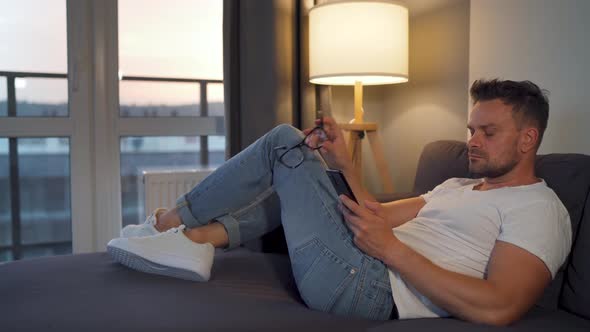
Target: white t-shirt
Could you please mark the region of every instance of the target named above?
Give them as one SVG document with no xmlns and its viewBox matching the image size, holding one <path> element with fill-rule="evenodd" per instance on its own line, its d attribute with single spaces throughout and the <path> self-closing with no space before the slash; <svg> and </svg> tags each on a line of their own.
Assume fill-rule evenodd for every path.
<svg viewBox="0 0 590 332">
<path fill-rule="evenodd" d="M 483 279 L 487 276 L 487 265 L 493 248 L 497 240 L 511 243 L 524 249 L 538 257 L 545 263 L 553 278 L 569 253 L 571 245 L 571 225 L 568 212 L 552 189 L 548 187 L 544 181 L 534 184 L 514 187 L 506 187 L 484 191 L 473 190 L 474 186 L 482 182 L 482 179 L 468 179 L 452 178 L 421 196 L 427 203 L 413 220 L 393 229 L 394 234 L 399 240 L 444 269 L 470 276 Z M 412 286 L 404 281 L 396 271 L 389 269 L 389 275 L 394 299 L 401 319 L 409 318 L 440 317 L 450 316 L 447 312 L 435 305 Z"/>
</svg>

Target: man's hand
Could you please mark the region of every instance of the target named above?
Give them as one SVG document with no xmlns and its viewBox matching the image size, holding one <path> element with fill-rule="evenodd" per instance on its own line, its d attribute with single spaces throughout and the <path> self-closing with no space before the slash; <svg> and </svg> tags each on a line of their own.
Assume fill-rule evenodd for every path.
<svg viewBox="0 0 590 332">
<path fill-rule="evenodd" d="M 324 145 L 318 150 L 329 168 L 341 170 L 343 173 L 357 199 L 361 202 L 367 199 L 374 200 L 374 197 L 363 187 L 358 174 L 354 171 L 351 158 L 347 150 L 343 134 L 340 128 L 333 118 L 329 117 L 324 117 L 321 119 L 316 119 L 316 125 L 320 125 L 323 121 L 323 128 L 328 137 L 309 137 L 312 144 L 322 139 Z M 307 135 L 314 129 L 312 128 L 303 130 L 303 133 Z"/>
<path fill-rule="evenodd" d="M 344 195 L 339 196 L 342 206 L 342 210 L 344 218 L 348 226 L 354 232 L 354 242 L 356 246 L 368 255 L 383 261 L 389 251 L 394 250 L 399 241 L 394 235 L 391 227 L 386 219 L 385 211 L 379 202 L 364 200 L 365 207 L 359 205 Z"/>
<path fill-rule="evenodd" d="M 323 119 L 316 119 L 316 125 L 319 125 L 323 120 L 323 128 L 327 135 L 328 136 L 324 142 L 321 149 L 319 150 L 322 156 L 331 169 L 347 170 L 352 167 L 352 162 L 346 147 L 344 137 L 340 128 L 334 119 L 330 117 L 323 117 Z M 303 130 L 303 133 L 307 135 L 313 128 Z M 315 140 L 319 138 L 311 138 Z"/>
</svg>

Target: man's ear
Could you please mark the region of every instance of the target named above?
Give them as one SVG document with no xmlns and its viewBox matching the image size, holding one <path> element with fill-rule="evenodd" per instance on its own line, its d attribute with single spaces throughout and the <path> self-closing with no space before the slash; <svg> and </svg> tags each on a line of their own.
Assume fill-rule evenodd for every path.
<svg viewBox="0 0 590 332">
<path fill-rule="evenodd" d="M 521 134 L 521 143 L 520 148 L 522 153 L 527 153 L 537 147 L 539 138 L 539 131 L 537 128 L 533 127 L 524 128 Z"/>
</svg>

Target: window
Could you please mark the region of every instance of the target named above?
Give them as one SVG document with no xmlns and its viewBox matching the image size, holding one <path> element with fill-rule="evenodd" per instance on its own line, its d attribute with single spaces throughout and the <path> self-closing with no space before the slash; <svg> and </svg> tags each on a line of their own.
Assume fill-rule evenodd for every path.
<svg viewBox="0 0 590 332">
<path fill-rule="evenodd" d="M 7 107 L 8 109 L 7 100 L 7 92 L 6 77 L 0 76 L 0 117 L 4 117 L 7 116 Z"/>
<path fill-rule="evenodd" d="M 2 70 L 10 70 L 20 72 L 58 73 L 65 73 L 67 69 L 67 53 L 66 14 L 66 0 L 20 0 L 18 1 L 3 1 L 0 5 L 0 43 L 2 47 Z"/>
<path fill-rule="evenodd" d="M 4 198 L 0 200 L 0 261 L 9 259 L 9 250 L 12 244 L 11 206 L 10 191 L 9 165 L 8 154 L 8 138 L 0 138 L 0 197 Z"/>
<path fill-rule="evenodd" d="M 120 82 L 120 97 L 121 99 L 120 112 L 121 117 L 142 117 L 197 116 L 201 115 L 200 100 L 200 86 L 197 81 L 188 83 L 180 82 L 176 82 L 172 79 L 158 82 L 126 79 Z"/>
<path fill-rule="evenodd" d="M 20 192 L 20 237 L 19 242 L 22 247 L 23 257 L 33 257 L 39 255 L 71 253 L 70 173 L 69 138 L 19 138 L 17 142 L 18 158 L 18 177 Z"/>
<path fill-rule="evenodd" d="M 0 250 L 10 251 L 11 255 L 4 255 L 5 259 L 12 258 L 16 259 L 46 255 L 71 253 L 72 249 L 70 198 L 69 145 L 68 138 L 2 138 L 0 142 L 0 190 L 8 199 L 0 201 Z M 15 202 L 18 210 L 13 210 Z"/>
<path fill-rule="evenodd" d="M 71 212 L 70 205 L 70 158 L 69 141 L 71 132 L 57 123 L 47 122 L 47 118 L 68 118 L 66 8 L 66 0 L 25 0 L 16 2 L 1 2 L 0 7 L 0 42 L 2 46 L 0 66 L 0 116 L 6 118 L 0 121 L 14 120 L 0 132 L 0 155 L 0 191 L 4 199 L 0 200 L 0 261 L 72 252 Z M 10 129 L 10 135 L 5 134 Z"/>
<path fill-rule="evenodd" d="M 192 169 L 204 167 L 214 167 L 224 162 L 225 146 L 223 119 L 222 46 L 222 2 L 214 0 L 204 1 L 186 1 L 146 2 L 142 0 L 119 0 L 119 86 L 120 98 L 119 115 L 123 118 L 138 119 L 137 124 L 130 125 L 138 129 L 142 126 L 138 118 L 191 118 L 195 121 L 213 120 L 218 124 L 213 132 L 201 132 L 196 128 L 188 137 L 171 125 L 165 128 L 165 135 L 149 136 L 149 129 L 144 128 L 145 136 L 121 135 L 120 142 L 121 180 L 123 225 L 142 222 L 144 218 L 144 197 L 141 184 L 143 171 L 158 169 Z"/>
<path fill-rule="evenodd" d="M 171 136 L 161 137 L 144 136 L 142 137 L 121 137 L 121 168 L 122 190 L 123 226 L 140 222 L 145 218 L 144 211 L 145 198 L 143 194 L 142 175 L 144 171 L 154 170 L 185 169 L 197 169 L 201 167 L 217 167 L 225 161 L 225 136 L 211 136 L 199 137 L 195 136 L 175 137 Z M 201 152 L 201 142 L 204 138 L 208 150 Z"/>
<path fill-rule="evenodd" d="M 64 73 L 62 78 L 41 78 L 32 76 L 25 78 L 16 78 L 14 83 L 15 87 L 16 101 L 16 116 L 39 117 L 68 117 L 68 112 L 67 79 Z"/>
<path fill-rule="evenodd" d="M 122 224 L 141 221 L 142 192 L 138 185 L 140 170 L 154 167 L 177 168 L 215 167 L 223 162 L 225 145 L 222 68 L 222 0 L 183 1 L 154 1 L 132 0 L 106 1 L 21 0 L 0 2 L 0 152 L 0 245 L 0 261 L 47 255 L 105 250 L 108 241 L 118 235 Z"/>
</svg>

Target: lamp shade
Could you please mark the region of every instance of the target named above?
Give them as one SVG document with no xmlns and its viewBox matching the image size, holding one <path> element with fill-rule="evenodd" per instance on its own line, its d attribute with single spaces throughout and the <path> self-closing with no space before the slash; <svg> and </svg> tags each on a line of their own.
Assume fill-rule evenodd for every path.
<svg viewBox="0 0 590 332">
<path fill-rule="evenodd" d="M 358 80 L 364 85 L 374 85 L 408 82 L 408 10 L 404 5 L 394 2 L 374 0 L 375 1 L 340 1 L 322 4 L 312 8 L 309 13 L 309 30 L 310 82 L 317 84 L 340 85 L 354 85 Z"/>
</svg>

